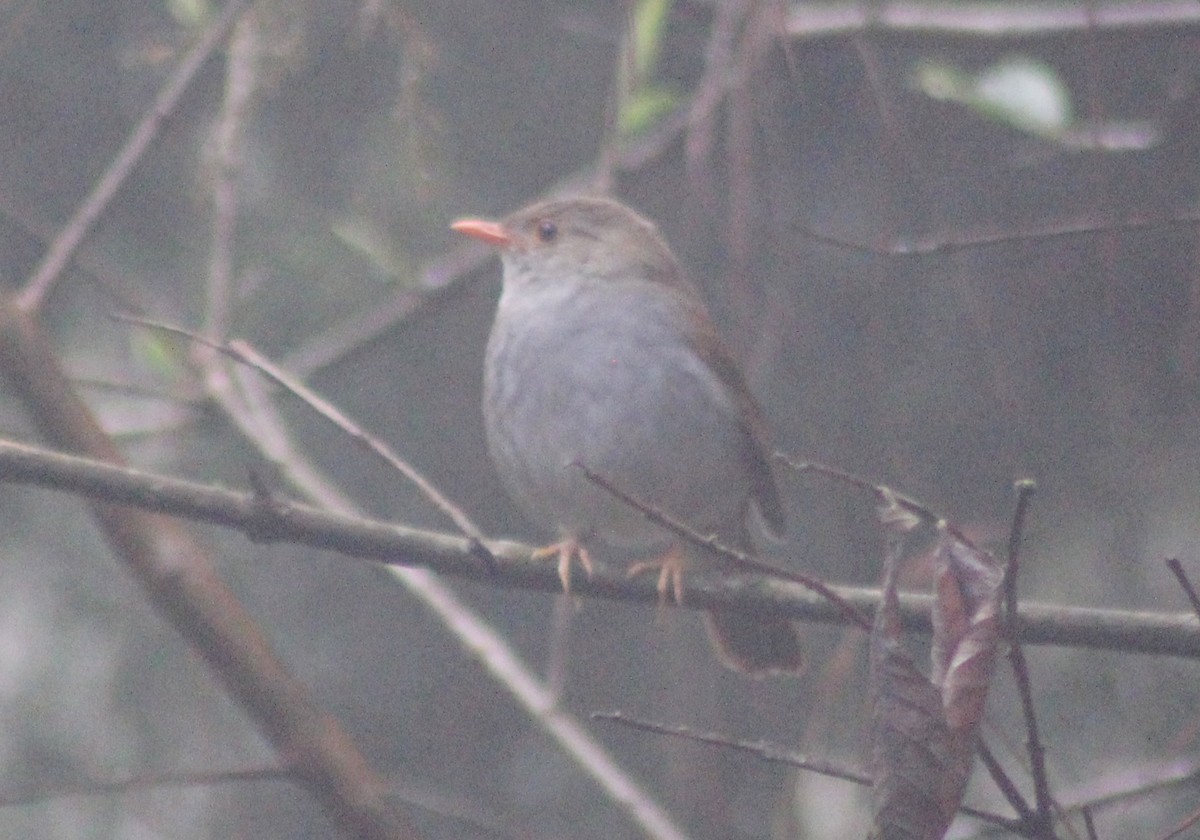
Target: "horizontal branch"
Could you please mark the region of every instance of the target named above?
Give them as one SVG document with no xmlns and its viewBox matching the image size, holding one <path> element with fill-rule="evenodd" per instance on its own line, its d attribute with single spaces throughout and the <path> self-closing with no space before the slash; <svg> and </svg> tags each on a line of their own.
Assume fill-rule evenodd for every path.
<svg viewBox="0 0 1200 840">
<path fill-rule="evenodd" d="M 1015 2 L 939 2 L 935 0 L 892 0 L 883 3 L 835 2 L 796 4 L 788 15 L 786 30 L 789 36 L 797 38 L 852 34 L 866 31 L 961 36 L 980 38 L 1007 38 L 1185 26 L 1194 26 L 1200 19 L 1200 10 L 1194 0 L 1144 0 L 1120 2 Z"/>
<path fill-rule="evenodd" d="M 100 463 L 0 440 L 0 482 L 31 484 L 242 530 L 252 541 L 298 543 L 384 564 L 428 567 L 439 572 L 525 590 L 559 592 L 561 587 L 553 564 L 531 559 L 531 547 L 511 541 L 488 541 L 482 547 L 470 539 L 396 524 L 341 515 L 262 493 L 238 492 Z M 1019 640 L 1028 643 L 1200 658 L 1200 620 L 1190 612 L 1143 612 L 1024 602 L 1015 623 Z M 712 581 L 695 574 L 685 580 L 684 597 L 687 608 L 741 608 L 817 622 L 846 623 L 841 609 L 795 583 L 733 573 Z M 600 567 L 592 578 L 572 581 L 573 594 L 655 603 L 659 595 L 649 578 L 628 579 L 622 572 Z M 902 618 L 907 629 L 929 632 L 930 596 L 910 594 L 901 597 Z M 872 614 L 879 603 L 879 590 L 838 586 L 833 591 L 860 608 Z"/>
</svg>

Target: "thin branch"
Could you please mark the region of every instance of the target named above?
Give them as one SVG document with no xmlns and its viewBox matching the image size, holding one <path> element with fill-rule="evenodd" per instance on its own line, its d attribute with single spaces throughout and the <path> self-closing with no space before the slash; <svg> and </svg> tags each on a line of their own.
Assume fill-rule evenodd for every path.
<svg viewBox="0 0 1200 840">
<path fill-rule="evenodd" d="M 148 110 L 100 179 L 50 245 L 46 254 L 15 300 L 16 307 L 26 312 L 35 312 L 80 245 L 156 137 L 162 125 L 174 111 L 182 95 L 210 56 L 223 42 L 227 34 L 248 4 L 248 0 L 228 0 L 218 17 L 180 62 Z"/>
<path fill-rule="evenodd" d="M 395 328 L 456 287 L 494 258 L 494 251 L 474 240 L 453 247 L 427 264 L 411 283 L 400 283 L 381 300 L 377 300 L 345 317 L 318 328 L 314 334 L 290 350 L 281 361 L 282 365 L 299 377 L 305 378 L 332 366 L 358 348 Z"/>
<path fill-rule="evenodd" d="M 148 310 L 146 289 L 138 286 L 132 280 L 126 266 L 118 265 L 116 258 L 84 240 L 72 256 L 72 264 L 84 280 L 95 285 L 114 306 L 133 312 L 144 312 Z M 50 242 L 60 230 L 60 223 L 53 221 L 40 203 L 21 193 L 14 184 L 8 182 L 0 193 L 0 214 L 28 235 L 44 244 Z"/>
<path fill-rule="evenodd" d="M 748 11 L 748 4 L 743 0 L 733 0 L 716 4 L 704 57 L 705 67 L 687 106 L 687 129 L 684 145 L 684 163 L 691 195 L 710 213 L 714 211 L 717 202 L 712 173 L 718 112 L 727 95 L 735 43 L 744 18 Z"/>
<path fill-rule="evenodd" d="M 620 711 L 592 713 L 591 718 L 616 724 L 640 731 L 671 736 L 750 754 L 765 762 L 780 764 L 817 773 L 832 778 L 847 781 L 860 786 L 869 787 L 872 783 L 870 777 L 860 769 L 834 761 L 813 759 L 801 753 L 761 740 L 753 741 L 733 738 L 718 733 L 697 731 L 685 726 L 669 725 L 630 716 Z M 960 807 L 959 812 L 996 826 L 1012 830 L 1020 825 L 1010 818 L 970 807 Z"/>
<path fill-rule="evenodd" d="M 231 340 L 227 342 L 213 341 L 183 328 L 128 315 L 115 315 L 118 320 L 182 336 L 224 354 L 239 363 L 253 369 L 301 400 L 320 416 L 335 426 L 359 445 L 374 454 L 406 478 L 415 486 L 465 534 L 478 542 L 482 542 L 483 534 L 462 509 L 449 500 L 435 485 L 382 441 L 369 433 L 347 415 L 295 377 L 269 360 L 245 340 Z"/>
<path fill-rule="evenodd" d="M 1200 598 L 1183 568 L 1181 562 L 1176 558 L 1167 558 L 1165 563 L 1176 578 L 1180 586 L 1183 590 L 1197 616 L 1200 617 Z"/>
<path fill-rule="evenodd" d="M 1200 807 L 1192 812 L 1174 829 L 1162 836 L 1162 840 L 1172 840 L 1182 836 L 1200 821 Z"/>
<path fill-rule="evenodd" d="M 772 454 L 774 459 L 784 464 L 799 474 L 812 473 L 841 482 L 877 495 L 883 494 L 884 490 L 882 486 L 866 478 L 830 465 L 812 461 L 800 461 L 781 451 L 777 451 Z M 912 497 L 887 488 L 888 500 L 895 503 L 910 513 L 917 515 L 926 524 L 934 524 L 944 519 L 929 506 Z"/>
<path fill-rule="evenodd" d="M 968 230 L 951 237 L 939 234 L 926 235 L 913 239 L 892 237 L 870 242 L 846 239 L 811 227 L 791 228 L 795 234 L 819 243 L 869 255 L 893 257 L 920 257 L 1012 243 L 1034 239 L 1044 242 L 1060 238 L 1100 233 L 1121 232 L 1154 228 L 1167 228 L 1179 225 L 1193 225 L 1200 220 L 1200 212 L 1192 208 L 1174 208 L 1167 214 L 1131 214 L 1122 218 L 1094 219 L 1076 219 L 1041 223 L 1038 228 L 998 230 L 992 229 Z"/>
<path fill-rule="evenodd" d="M 1200 21 L 1200 8 L 1191 0 L 1147 0 L 1094 4 L 1094 11 L 1085 3 L 1023 2 L 906 2 L 894 1 L 866 4 L 855 2 L 808 2 L 795 4 L 786 24 L 787 35 L 796 38 L 813 38 L 864 32 L 962 36 L 995 39 L 1111 31 L 1189 26 Z"/>
<path fill-rule="evenodd" d="M 42 786 L 0 794 L 0 807 L 22 806 L 70 797 L 91 796 L 108 796 L 146 791 L 150 789 L 208 787 L 223 784 L 270 780 L 293 782 L 298 778 L 294 770 L 278 766 L 261 767 L 236 770 L 173 773 L 150 776 L 135 776 L 122 779 L 104 780 L 91 779 L 68 785 Z"/>
<path fill-rule="evenodd" d="M 88 779 L 69 784 L 35 785 L 0 793 L 0 808 L 29 805 L 78 797 L 117 796 L 171 788 L 197 788 L 257 781 L 278 781 L 293 784 L 299 780 L 297 772 L 278 764 L 232 770 L 215 770 L 139 775 L 116 779 Z M 471 804 L 453 801 L 443 793 L 420 789 L 416 785 L 388 778 L 389 793 L 397 800 L 431 813 L 481 830 L 494 837 L 516 837 L 505 833 L 500 826 L 501 820 L 497 815 L 482 812 Z"/>
<path fill-rule="evenodd" d="M 762 212 L 762 185 L 758 182 L 755 171 L 756 108 L 761 81 L 759 70 L 776 42 L 777 32 L 772 31 L 777 0 L 759 0 L 749 4 L 734 51 L 732 64 L 718 71 L 729 79 L 724 116 L 724 151 L 727 164 L 725 186 L 727 203 L 724 238 L 727 253 L 725 283 L 738 323 L 747 326 L 757 290 L 751 287 L 757 230 L 764 219 L 756 217 L 756 211 Z M 726 0 L 721 5 L 736 5 L 730 0 Z"/>
<path fill-rule="evenodd" d="M 333 550 L 349 556 L 392 565 L 418 565 L 503 586 L 559 594 L 562 588 L 552 564 L 529 560 L 533 548 L 506 540 L 487 543 L 498 564 L 492 567 L 472 552 L 472 542 L 467 538 L 350 516 L 272 498 L 267 505 L 260 494 L 230 491 L 0 440 L 0 481 L 45 487 L 235 528 L 253 539 L 293 542 Z M 1086 608 L 1024 601 L 1011 629 L 1023 643 L 1166 655 L 1200 659 L 1200 623 L 1191 612 L 1169 613 Z M 715 581 L 694 574 L 684 580 L 685 608 L 741 609 L 817 622 L 844 624 L 850 622 L 840 607 L 790 581 L 762 581 L 746 575 L 726 575 Z M 653 580 L 637 579 L 600 567 L 592 579 L 581 579 L 572 586 L 575 595 L 657 604 L 659 599 Z M 905 630 L 929 633 L 930 596 L 902 593 L 900 607 Z M 872 615 L 878 603 L 879 590 L 831 585 L 831 591 L 858 610 Z"/>
<path fill-rule="evenodd" d="M 251 12 L 240 19 L 230 39 L 225 77 L 225 95 L 212 137 L 212 229 L 206 300 L 205 334 L 215 339 L 227 337 L 233 282 L 239 178 L 244 156 L 245 119 L 255 90 L 260 49 L 257 17 Z"/>
<path fill-rule="evenodd" d="M 591 719 L 614 723 L 638 731 L 671 736 L 747 753 L 767 762 L 784 764 L 788 766 L 807 770 L 862 786 L 870 786 L 871 781 L 868 775 L 860 769 L 834 761 L 814 759 L 796 751 L 762 740 L 752 741 L 732 738 L 719 733 L 698 731 L 685 726 L 671 725 L 635 717 L 618 710 L 610 712 L 595 712 L 590 715 Z"/>
<path fill-rule="evenodd" d="M 602 194 L 612 193 L 618 151 L 621 138 L 620 117 L 632 91 L 645 80 L 638 78 L 636 54 L 637 25 L 636 16 L 636 0 L 622 0 L 623 30 L 620 37 L 603 112 L 603 128 L 595 158 L 593 189 Z"/>
<path fill-rule="evenodd" d="M 935 525 L 944 529 L 958 541 L 973 549 L 977 549 L 973 541 L 955 524 L 928 505 L 913 497 L 844 470 L 816 462 L 797 460 L 782 452 L 776 451 L 773 455 L 774 459 L 782 463 L 799 473 L 811 472 L 867 491 L 889 504 L 894 504 L 909 514 L 916 515 L 925 525 Z"/>
<path fill-rule="evenodd" d="M 1054 801 L 1050 792 L 1045 762 L 1045 750 L 1040 737 L 1029 671 L 1020 639 L 1012 632 L 1008 617 L 1017 615 L 1018 603 L 1016 585 L 1019 572 L 1020 548 L 1026 516 L 1036 485 L 1031 479 L 1016 481 L 1017 502 L 1008 544 L 1008 554 L 1004 585 L 1005 607 L 1004 633 L 1010 645 L 1009 657 L 1021 703 L 1027 736 L 1026 746 L 1030 761 L 1030 769 L 1035 791 L 1035 829 L 1050 836 L 1053 817 Z"/>
<path fill-rule="evenodd" d="M 753 558 L 741 551 L 723 544 L 714 536 L 705 536 L 656 508 L 645 503 L 628 494 L 605 477 L 593 472 L 584 465 L 575 463 L 588 479 L 621 501 L 640 512 L 650 521 L 663 527 L 692 544 L 719 555 L 741 570 L 796 583 L 820 595 L 841 611 L 849 622 L 864 630 L 870 630 L 870 619 L 857 608 L 843 599 L 831 588 L 822 581 L 811 576 L 788 570 Z"/>
<path fill-rule="evenodd" d="M 1200 760 L 1193 758 L 1184 758 L 1166 762 L 1156 762 L 1142 766 L 1131 767 L 1123 765 L 1102 777 L 1091 779 L 1061 797 L 1068 801 L 1063 807 L 1064 813 L 1069 814 L 1086 810 L 1094 812 L 1106 808 L 1117 806 L 1127 806 L 1133 799 L 1144 798 L 1170 788 L 1185 785 L 1193 786 L 1200 777 Z"/>
<path fill-rule="evenodd" d="M 1099 836 L 1096 829 L 1090 808 L 1084 807 L 1081 812 L 1084 820 L 1086 835 L 1089 840 L 1099 840 Z"/>
<path fill-rule="evenodd" d="M 917 191 L 930 182 L 918 150 L 918 145 L 901 114 L 901 105 L 904 101 L 888 83 L 880 53 L 880 44 L 873 39 L 857 34 L 850 39 L 863 69 L 865 80 L 881 125 L 880 153 L 889 184 L 884 188 L 891 198 L 887 205 L 890 218 L 889 228 L 893 231 L 914 227 L 921 219 L 914 219 L 914 205 L 925 207 L 926 197 Z M 919 215 L 923 217 L 927 213 L 923 210 Z"/>
<path fill-rule="evenodd" d="M 1023 826 L 1031 824 L 1037 814 L 1025 800 L 1000 763 L 992 753 L 985 743 L 981 741 L 978 748 L 979 757 L 1005 799 L 1018 815 L 1018 823 Z"/>
<path fill-rule="evenodd" d="M 227 344 L 234 358 L 258 371 L 303 401 L 321 416 L 333 424 L 355 442 L 378 457 L 406 478 L 465 534 L 477 542 L 483 541 L 483 534 L 460 507 L 452 502 L 428 479 L 377 437 L 369 434 L 357 423 L 290 374 L 272 363 L 247 342 L 235 339 Z"/>
</svg>

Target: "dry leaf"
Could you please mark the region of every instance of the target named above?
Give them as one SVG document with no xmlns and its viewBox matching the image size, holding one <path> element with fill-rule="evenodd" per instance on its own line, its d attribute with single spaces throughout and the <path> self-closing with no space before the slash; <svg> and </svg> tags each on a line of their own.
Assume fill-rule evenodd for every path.
<svg viewBox="0 0 1200 840">
<path fill-rule="evenodd" d="M 870 644 L 872 716 L 871 737 L 871 767 L 875 808 L 872 837 L 884 840 L 941 840 L 959 807 L 973 764 L 977 726 L 982 715 L 996 654 L 999 588 L 1002 575 L 992 558 L 958 540 L 942 528 L 937 561 L 932 680 L 922 675 L 901 643 L 896 589 L 898 552 L 888 556 L 883 601 L 875 621 Z"/>
<path fill-rule="evenodd" d="M 1002 594 L 1003 570 L 991 556 L 957 539 L 943 529 L 937 552 L 934 588 L 932 665 L 931 680 L 940 689 L 947 725 L 960 737 L 972 740 L 982 718 L 1000 642 L 999 611 Z"/>
</svg>

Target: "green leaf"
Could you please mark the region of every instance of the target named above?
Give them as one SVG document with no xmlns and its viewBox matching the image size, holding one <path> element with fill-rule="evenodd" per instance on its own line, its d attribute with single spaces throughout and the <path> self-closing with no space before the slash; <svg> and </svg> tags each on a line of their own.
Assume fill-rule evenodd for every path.
<svg viewBox="0 0 1200 840">
<path fill-rule="evenodd" d="M 189 28 L 195 28 L 204 24 L 212 18 L 213 9 L 206 0 L 167 0 L 167 9 L 172 18 L 178 23 Z"/>
<path fill-rule="evenodd" d="M 178 339 L 165 336 L 152 330 L 133 330 L 130 334 L 130 346 L 133 357 L 149 371 L 162 380 L 174 383 L 180 376 L 182 370 Z"/>
<path fill-rule="evenodd" d="M 1032 134 L 1055 137 L 1070 129 L 1075 120 L 1070 92 L 1059 74 L 1049 65 L 1038 59 L 1022 55 L 1009 55 L 974 75 L 948 63 L 932 60 L 919 62 L 912 75 L 912 85 L 930 97 L 957 102 L 973 109 L 983 116 Z"/>
<path fill-rule="evenodd" d="M 641 133 L 652 127 L 661 117 L 670 112 L 677 106 L 679 98 L 676 93 L 664 87 L 653 85 L 646 85 L 627 97 L 622 106 L 618 121 L 618 131 L 623 136 L 629 136 Z"/>
<path fill-rule="evenodd" d="M 672 0 L 641 0 L 634 11 L 632 37 L 633 67 L 637 79 L 641 80 L 654 72 L 658 59 Z"/>
</svg>

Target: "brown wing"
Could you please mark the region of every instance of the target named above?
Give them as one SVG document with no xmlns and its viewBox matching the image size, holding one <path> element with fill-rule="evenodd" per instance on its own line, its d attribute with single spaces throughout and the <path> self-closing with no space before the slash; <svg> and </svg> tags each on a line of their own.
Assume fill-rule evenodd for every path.
<svg viewBox="0 0 1200 840">
<path fill-rule="evenodd" d="M 732 398 L 748 444 L 747 449 L 752 484 L 751 491 L 752 497 L 772 534 L 777 536 L 783 533 L 786 523 L 777 485 L 770 464 L 767 429 L 758 405 L 751 394 L 740 370 L 726 346 L 720 339 L 701 302 L 687 298 L 687 305 L 698 309 L 702 317 L 689 318 L 694 345 L 702 359 L 715 374 Z"/>
</svg>

